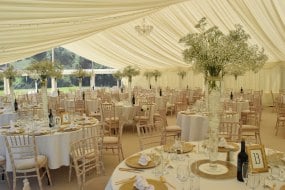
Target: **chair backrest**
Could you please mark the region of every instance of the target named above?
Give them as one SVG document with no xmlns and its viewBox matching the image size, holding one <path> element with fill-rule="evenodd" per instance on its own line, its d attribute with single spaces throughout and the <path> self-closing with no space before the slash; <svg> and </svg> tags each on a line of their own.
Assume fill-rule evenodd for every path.
<svg viewBox="0 0 285 190">
<path fill-rule="evenodd" d="M 156 146 L 162 145 L 164 139 L 160 130 L 156 128 L 151 125 L 142 125 L 138 123 L 137 126 L 137 132 L 139 139 L 140 149 L 142 150 Z"/>
<path fill-rule="evenodd" d="M 102 123 L 97 123 L 99 124 L 94 124 L 90 126 L 84 126 L 82 129 L 83 134 L 83 138 L 96 137 L 103 137 L 104 133 L 104 127 Z"/>
<path fill-rule="evenodd" d="M 105 121 L 106 118 L 110 118 L 115 117 L 115 107 L 113 103 L 103 103 L 102 102 L 101 107 L 102 121 Z"/>
<path fill-rule="evenodd" d="M 240 142 L 240 135 L 239 131 L 240 127 L 240 122 L 232 122 L 222 121 L 220 122 L 219 131 L 219 137 L 223 137 L 229 142 Z"/>
<path fill-rule="evenodd" d="M 255 126 L 260 127 L 260 122 L 259 113 L 253 112 L 249 112 L 251 113 L 247 113 L 246 120 L 244 124 L 247 125 L 251 125 Z"/>
<path fill-rule="evenodd" d="M 85 181 L 85 176 L 87 171 L 98 169 L 98 166 L 102 160 L 102 149 L 103 139 L 99 137 L 95 137 L 93 136 L 76 141 L 71 145 L 71 149 L 70 154 L 73 160 L 74 165 L 77 177 L 78 180 L 82 180 L 83 177 L 83 181 L 78 181 L 79 189 L 83 189 L 83 188 Z"/>
<path fill-rule="evenodd" d="M 17 160 L 34 158 L 35 159 L 35 163 L 38 164 L 37 158 L 38 150 L 37 152 L 37 147 L 35 141 L 35 136 L 33 135 L 7 135 L 6 137 L 5 135 L 5 140 L 6 146 L 8 150 L 9 155 L 13 170 L 16 171 L 15 163 Z"/>
</svg>

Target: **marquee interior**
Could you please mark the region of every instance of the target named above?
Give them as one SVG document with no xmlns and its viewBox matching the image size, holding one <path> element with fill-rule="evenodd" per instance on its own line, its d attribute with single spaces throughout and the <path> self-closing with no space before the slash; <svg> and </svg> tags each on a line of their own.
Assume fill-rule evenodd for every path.
<svg viewBox="0 0 285 190">
<path fill-rule="evenodd" d="M 131 64 L 142 69 L 158 69 L 164 73 L 159 80 L 159 86 L 170 86 L 187 85 L 195 87 L 203 85 L 203 76 L 193 73 L 191 66 L 184 62 L 181 54 L 184 48 L 183 44 L 178 43 L 179 39 L 190 32 L 196 32 L 195 25 L 202 17 L 206 17 L 210 26 L 216 25 L 226 33 L 229 29 L 233 29 L 234 24 L 241 24 L 251 36 L 250 42 L 264 48 L 269 59 L 264 68 L 257 74 L 249 72 L 245 76 L 239 77 L 236 82 L 232 76 L 225 77 L 225 87 L 240 86 L 257 90 L 262 89 L 267 92 L 271 90 L 277 92 L 285 87 L 285 78 L 284 74 L 285 67 L 285 1 L 281 0 L 192 0 L 117 0 L 84 0 L 80 1 L 72 0 L 59 1 L 55 0 L 0 0 L 0 65 L 22 59 L 55 47 L 61 46 L 79 55 L 98 63 L 119 69 Z M 145 18 L 147 23 L 154 27 L 153 32 L 148 36 L 141 36 L 134 30 L 135 26 L 141 24 L 142 18 Z M 177 75 L 177 70 L 182 68 L 188 70 L 188 74 L 182 84 Z M 140 76 L 135 78 L 137 84 L 145 85 L 145 79 L 143 83 Z"/>
</svg>

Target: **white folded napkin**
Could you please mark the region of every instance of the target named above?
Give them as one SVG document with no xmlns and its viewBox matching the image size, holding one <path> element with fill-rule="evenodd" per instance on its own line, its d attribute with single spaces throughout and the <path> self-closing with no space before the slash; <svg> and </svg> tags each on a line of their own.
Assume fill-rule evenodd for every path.
<svg viewBox="0 0 285 190">
<path fill-rule="evenodd" d="M 142 176 L 136 176 L 136 180 L 134 184 L 135 188 L 139 190 L 153 190 L 155 189 L 153 185 L 149 184 L 148 183 L 146 179 Z"/>
<path fill-rule="evenodd" d="M 221 147 L 226 147 L 224 148 L 228 147 L 228 145 L 226 139 L 223 137 L 219 139 L 219 142 L 218 146 Z"/>
<path fill-rule="evenodd" d="M 69 128 L 75 128 L 77 126 L 73 123 L 72 122 L 69 126 Z"/>
<path fill-rule="evenodd" d="M 140 165 L 145 166 L 149 163 L 150 160 L 151 162 L 151 158 L 147 155 L 145 154 L 142 154 L 139 159 L 138 162 Z"/>
</svg>

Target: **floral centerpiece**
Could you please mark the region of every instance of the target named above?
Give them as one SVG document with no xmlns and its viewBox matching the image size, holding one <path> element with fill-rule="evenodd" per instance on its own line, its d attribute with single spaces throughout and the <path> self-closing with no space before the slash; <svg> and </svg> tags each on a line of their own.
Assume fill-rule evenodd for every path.
<svg viewBox="0 0 285 190">
<path fill-rule="evenodd" d="M 207 102 L 208 100 L 208 107 L 210 115 L 209 120 L 209 152 L 210 160 L 213 161 L 217 159 L 218 141 L 218 135 L 219 117 L 218 115 L 220 103 L 220 95 L 221 81 L 223 76 L 228 73 L 229 74 L 237 75 L 246 71 L 251 70 L 256 72 L 263 66 L 267 59 L 263 49 L 259 49 L 256 45 L 250 45 L 248 41 L 250 37 L 243 29 L 241 25 L 235 25 L 234 29 L 230 30 L 228 34 L 224 34 L 216 25 L 207 29 L 206 28 L 207 23 L 206 18 L 202 18 L 195 27 L 199 31 L 196 33 L 192 33 L 180 39 L 180 42 L 189 47 L 183 51 L 183 56 L 185 61 L 192 64 L 194 70 L 204 74 L 205 80 L 205 84 L 208 86 L 206 95 L 208 95 Z M 239 74 L 237 70 L 240 68 L 243 68 Z"/>
<path fill-rule="evenodd" d="M 138 75 L 140 74 L 140 70 L 136 68 L 131 66 L 128 66 L 124 68 L 122 74 L 123 72 L 123 76 L 128 78 L 128 84 L 129 100 L 130 104 L 131 102 L 131 97 L 132 99 L 131 93 L 131 89 L 132 79 L 133 77 Z"/>
<path fill-rule="evenodd" d="M 151 79 L 153 76 L 153 72 L 151 71 L 146 71 L 145 70 L 144 75 L 148 81 L 149 87 L 151 90 Z"/>
<path fill-rule="evenodd" d="M 183 80 L 187 73 L 185 72 L 187 71 L 178 71 L 177 74 L 180 78 L 181 76 L 182 81 Z"/>
<path fill-rule="evenodd" d="M 182 85 L 181 84 L 181 83 L 186 75 L 187 74 L 186 71 L 180 70 L 182 71 L 178 71 L 177 74 L 181 79 L 180 84 L 180 89 Z"/>
<path fill-rule="evenodd" d="M 48 119 L 48 108 L 47 89 L 47 80 L 49 77 L 60 78 L 61 78 L 62 74 L 62 67 L 58 63 L 54 63 L 48 60 L 43 60 L 39 62 L 34 62 L 29 65 L 26 69 L 33 78 L 40 79 L 41 85 L 41 90 L 43 106 L 44 118 L 47 119 Z"/>
<path fill-rule="evenodd" d="M 157 93 L 157 87 L 158 89 L 157 84 L 158 78 L 161 77 L 161 72 L 157 70 L 154 70 L 152 73 L 153 76 L 155 80 L 155 93 Z"/>
<path fill-rule="evenodd" d="M 183 51 L 183 56 L 185 61 L 193 64 L 193 69 L 199 72 L 204 73 L 206 81 L 208 81 L 211 88 L 215 88 L 215 85 L 216 84 L 207 79 L 225 76 L 226 73 L 235 75 L 236 73 L 232 72 L 237 67 L 235 66 L 242 67 L 244 72 L 250 70 L 257 72 L 264 64 L 268 58 L 264 53 L 264 49 L 260 49 L 255 45 L 250 45 L 248 41 L 250 37 L 243 29 L 241 25 L 235 25 L 235 29 L 230 30 L 228 34 L 224 34 L 217 26 L 210 27 L 209 29 L 206 29 L 207 21 L 206 23 L 206 18 L 202 18 L 195 27 L 199 30 L 199 32 L 190 34 L 180 39 L 180 42 L 185 43 L 185 45 L 190 47 Z"/>
<path fill-rule="evenodd" d="M 20 75 L 18 74 L 20 73 L 16 70 L 14 68 L 12 65 L 8 65 L 8 66 L 0 75 L 3 78 L 5 78 L 9 80 L 10 95 L 12 107 L 14 106 L 15 97 L 14 92 L 13 83 L 15 80 L 16 76 Z"/>
<path fill-rule="evenodd" d="M 79 88 L 81 91 L 82 86 L 82 82 L 83 78 L 91 76 L 90 75 L 90 74 L 82 69 L 81 67 L 77 67 L 79 68 L 71 74 L 76 77 L 77 79 L 78 77 L 79 83 Z"/>
<path fill-rule="evenodd" d="M 119 82 L 123 77 L 123 73 L 121 71 L 117 71 L 111 75 L 113 76 L 113 77 L 117 79 L 117 87 L 120 88 L 119 83 Z"/>
</svg>

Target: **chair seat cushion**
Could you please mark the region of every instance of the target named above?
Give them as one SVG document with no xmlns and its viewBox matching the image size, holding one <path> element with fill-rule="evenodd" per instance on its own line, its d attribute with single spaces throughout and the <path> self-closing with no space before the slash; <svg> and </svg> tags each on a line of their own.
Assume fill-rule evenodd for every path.
<svg viewBox="0 0 285 190">
<path fill-rule="evenodd" d="M 181 127 L 180 127 L 177 125 L 174 125 L 170 126 L 166 126 L 165 129 L 167 131 L 181 131 Z"/>
<path fill-rule="evenodd" d="M 119 120 L 119 118 L 117 117 L 110 117 L 112 118 L 106 117 L 105 120 L 105 122 L 109 123 L 110 122 L 118 122 Z"/>
<path fill-rule="evenodd" d="M 259 127 L 258 126 L 250 125 L 242 125 L 241 130 L 241 131 L 244 130 L 259 130 Z"/>
<path fill-rule="evenodd" d="M 33 158 L 30 158 L 26 159 L 21 159 L 15 160 L 15 165 L 16 169 L 23 170 L 31 169 L 36 167 L 35 159 Z M 47 159 L 47 157 L 43 155 L 39 155 L 37 156 L 38 162 L 39 165 L 43 165 L 43 163 L 45 163 Z"/>
<path fill-rule="evenodd" d="M 136 116 L 135 115 L 134 120 L 147 120 L 150 119 L 146 116 Z"/>
<path fill-rule="evenodd" d="M 112 136 L 104 136 L 103 140 L 103 144 L 111 144 L 118 143 L 118 137 Z"/>
</svg>

